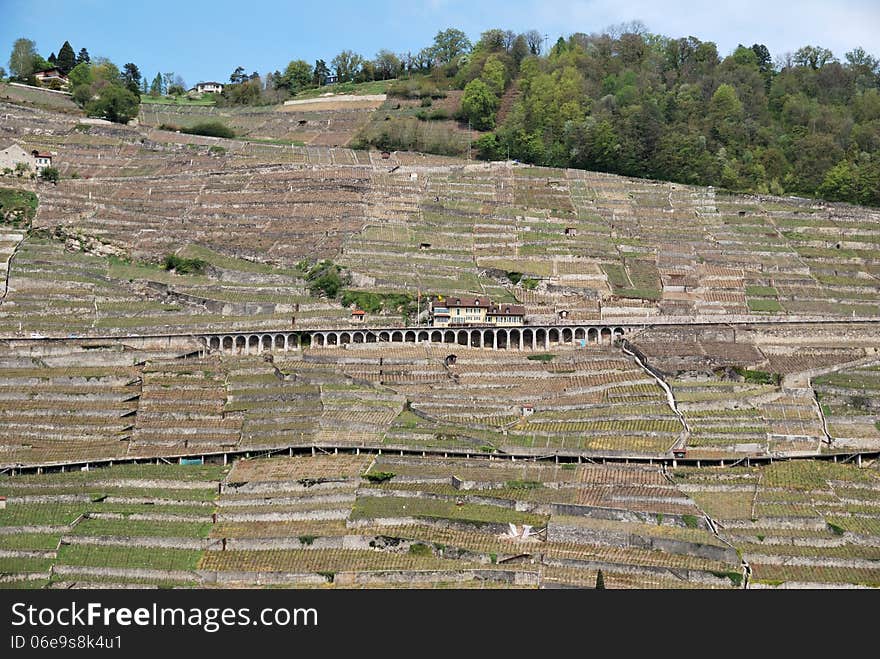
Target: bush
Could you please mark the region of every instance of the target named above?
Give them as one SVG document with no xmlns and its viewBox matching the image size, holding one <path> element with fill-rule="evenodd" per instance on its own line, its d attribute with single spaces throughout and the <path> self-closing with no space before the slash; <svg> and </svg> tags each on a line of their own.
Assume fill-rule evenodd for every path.
<svg viewBox="0 0 880 659">
<path fill-rule="evenodd" d="M 363 477 L 372 483 L 383 483 L 391 480 L 396 474 L 392 472 L 383 472 L 375 472 L 364 474 Z"/>
<path fill-rule="evenodd" d="M 335 298 L 346 283 L 348 283 L 349 276 L 343 276 L 343 271 L 341 267 L 328 260 L 324 260 L 309 268 L 306 275 L 311 295 L 318 297 Z"/>
<path fill-rule="evenodd" d="M 450 115 L 449 112 L 443 109 L 436 109 L 430 112 L 422 110 L 416 113 L 415 117 L 421 121 L 441 121 L 450 119 Z"/>
<path fill-rule="evenodd" d="M 427 78 L 421 78 L 419 79 L 399 80 L 389 86 L 386 94 L 390 97 L 395 97 L 407 99 L 438 99 L 447 97 L 445 91 L 441 90 L 435 82 Z"/>
<path fill-rule="evenodd" d="M 738 367 L 732 369 L 747 382 L 752 384 L 773 385 L 779 385 L 783 377 L 779 374 L 756 370 L 751 370 Z"/>
<path fill-rule="evenodd" d="M 105 118 L 115 123 L 125 124 L 138 115 L 140 104 L 140 98 L 126 88 L 116 85 L 109 85 L 101 89 L 97 98 L 93 98 L 86 103 L 86 113 L 90 116 Z"/>
<path fill-rule="evenodd" d="M 41 179 L 54 184 L 57 184 L 60 178 L 60 174 L 58 169 L 54 167 L 46 167 L 41 170 L 40 175 Z"/>
<path fill-rule="evenodd" d="M 180 131 L 188 134 L 226 138 L 234 138 L 236 133 L 220 121 L 211 121 L 209 122 L 202 122 L 187 128 L 181 128 Z"/>
<path fill-rule="evenodd" d="M 348 307 L 352 305 L 371 314 L 383 312 L 392 313 L 398 313 L 410 316 L 415 314 L 417 310 L 417 301 L 409 294 L 379 294 L 362 291 L 353 291 L 347 290 L 342 293 L 341 302 L 343 306 Z"/>
<path fill-rule="evenodd" d="M 415 556 L 432 556 L 433 554 L 432 548 L 428 545 L 420 543 L 415 543 L 409 547 L 408 554 Z"/>
<path fill-rule="evenodd" d="M 180 131 L 181 127 L 177 125 L 173 124 L 166 123 L 162 123 L 157 127 L 161 130 L 165 130 L 175 132 Z"/>
<path fill-rule="evenodd" d="M 162 265 L 165 270 L 174 271 L 180 274 L 195 274 L 203 272 L 208 263 L 201 259 L 191 258 L 182 258 L 172 254 L 167 254 L 164 259 Z"/>
</svg>

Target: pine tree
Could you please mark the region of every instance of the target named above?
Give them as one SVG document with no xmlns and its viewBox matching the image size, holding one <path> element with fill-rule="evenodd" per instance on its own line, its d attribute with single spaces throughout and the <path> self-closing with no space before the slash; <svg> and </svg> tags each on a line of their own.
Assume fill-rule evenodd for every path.
<svg viewBox="0 0 880 659">
<path fill-rule="evenodd" d="M 162 95 L 163 87 L 163 82 L 161 73 L 157 73 L 156 77 L 152 81 L 149 92 L 151 96 L 157 97 Z"/>
<path fill-rule="evenodd" d="M 77 63 L 76 56 L 73 49 L 68 41 L 65 41 L 58 53 L 56 64 L 63 75 L 67 75 L 74 67 Z"/>
<path fill-rule="evenodd" d="M 54 66 L 55 66 L 57 62 L 57 58 L 54 52 L 52 52 L 47 60 L 48 62 Z"/>
<path fill-rule="evenodd" d="M 76 61 L 77 64 L 84 63 L 90 63 L 90 57 L 88 52 L 86 48 L 82 48 L 77 56 Z"/>
<path fill-rule="evenodd" d="M 595 589 L 605 589 L 604 576 L 600 568 L 597 573 Z"/>
</svg>

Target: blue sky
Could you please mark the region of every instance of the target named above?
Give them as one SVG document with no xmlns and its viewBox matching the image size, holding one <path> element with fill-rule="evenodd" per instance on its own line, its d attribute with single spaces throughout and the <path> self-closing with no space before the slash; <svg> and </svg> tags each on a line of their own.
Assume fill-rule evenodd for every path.
<svg viewBox="0 0 880 659">
<path fill-rule="evenodd" d="M 150 79 L 159 71 L 179 73 L 189 85 L 205 80 L 227 81 L 231 71 L 238 65 L 262 73 L 284 68 L 291 59 L 330 59 L 342 49 L 351 49 L 371 58 L 382 47 L 398 52 L 416 51 L 431 43 L 437 31 L 453 26 L 463 30 L 474 41 L 485 28 L 497 27 L 519 31 L 535 28 L 552 40 L 576 32 L 592 33 L 619 22 L 641 19 L 652 32 L 674 37 L 692 35 L 717 44 L 723 56 L 739 44 L 765 43 L 775 57 L 809 43 L 829 48 L 839 57 L 857 45 L 880 57 L 880 3 L 876 0 L 802 0 L 798 2 L 769 0 L 740 0 L 731 4 L 661 0 L 335 0 L 308 2 L 152 0 L 148 2 L 111 0 L 0 0 L 0 64 L 8 69 L 8 57 L 16 37 L 32 38 L 45 58 L 68 38 L 76 51 L 85 46 L 92 56 L 106 56 L 120 66 L 133 60 Z"/>
</svg>

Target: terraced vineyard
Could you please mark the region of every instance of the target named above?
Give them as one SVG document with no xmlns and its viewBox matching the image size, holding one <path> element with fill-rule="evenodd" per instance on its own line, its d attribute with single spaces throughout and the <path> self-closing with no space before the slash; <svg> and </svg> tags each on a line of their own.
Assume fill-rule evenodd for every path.
<svg viewBox="0 0 880 659">
<path fill-rule="evenodd" d="M 7 177 L 0 187 L 0 469 L 0 578 L 4 587 L 170 586 L 443 587 L 594 587 L 600 571 L 609 588 L 689 588 L 877 586 L 880 350 L 880 214 L 877 210 L 792 198 L 734 195 L 713 189 L 504 162 L 482 163 L 411 153 L 382 153 L 344 148 L 382 101 L 320 99 L 284 107 L 236 109 L 145 106 L 139 126 L 119 126 L 83 118 L 65 99 L 0 85 L 4 135 L 26 149 L 52 150 L 62 178 L 57 184 Z M 478 295 L 523 305 L 535 342 L 525 346 L 519 329 L 494 345 L 458 335 L 425 338 L 427 301 L 435 295 Z M 186 126 L 218 114 L 245 139 L 198 137 L 158 128 L 159 123 Z"/>
<path fill-rule="evenodd" d="M 810 586 L 879 586 L 877 492 L 880 482 L 877 467 L 798 461 L 753 468 L 665 470 L 649 466 L 556 464 L 484 459 L 425 459 L 382 456 L 330 455 L 242 460 L 232 465 L 127 465 L 82 472 L 3 477 L 0 486 L 8 506 L 0 512 L 0 576 L 4 587 L 58 588 L 120 585 L 205 587 L 239 585 L 361 588 L 400 585 L 423 587 L 593 587 L 600 569 L 609 588 L 753 588 Z"/>
</svg>

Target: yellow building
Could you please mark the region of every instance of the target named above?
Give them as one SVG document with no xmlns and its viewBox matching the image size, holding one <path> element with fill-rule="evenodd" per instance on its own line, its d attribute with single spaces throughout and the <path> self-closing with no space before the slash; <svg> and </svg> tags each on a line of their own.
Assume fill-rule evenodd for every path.
<svg viewBox="0 0 880 659">
<path fill-rule="evenodd" d="M 492 325 L 511 326 L 524 324 L 525 311 L 523 305 L 501 304 L 493 304 L 488 297 L 440 297 L 432 301 L 431 312 L 433 326 L 438 327 L 473 325 Z"/>
</svg>

